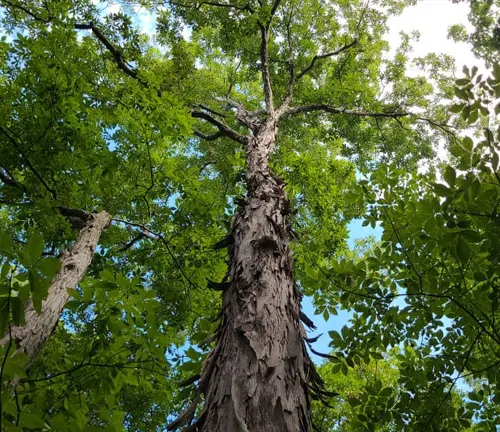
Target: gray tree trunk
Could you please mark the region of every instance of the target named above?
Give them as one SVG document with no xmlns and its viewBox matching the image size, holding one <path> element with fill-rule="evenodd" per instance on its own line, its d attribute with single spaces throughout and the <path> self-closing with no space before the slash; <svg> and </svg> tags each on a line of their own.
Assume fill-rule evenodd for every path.
<svg viewBox="0 0 500 432">
<path fill-rule="evenodd" d="M 61 269 L 52 281 L 48 291 L 47 298 L 43 301 L 40 315 L 36 311 L 30 301 L 25 309 L 25 325 L 13 327 L 0 340 L 2 346 L 8 343 L 11 335 L 13 340 L 16 344 L 17 349 L 24 352 L 29 356 L 31 361 L 35 358 L 52 333 L 69 298 L 68 288 L 75 288 L 84 276 L 93 258 L 94 252 L 103 230 L 111 222 L 111 217 L 107 212 L 103 211 L 99 213 L 86 214 L 86 219 L 77 240 L 71 249 L 64 252 L 61 258 Z"/>
<path fill-rule="evenodd" d="M 300 306 L 300 295 L 294 284 L 287 217 L 289 206 L 281 180 L 270 173 L 268 163 L 269 154 L 274 145 L 277 132 L 276 121 L 269 120 L 247 143 L 247 198 L 236 216 L 232 231 L 232 245 L 229 249 L 231 284 L 223 294 L 223 313 L 216 346 L 204 365 L 200 380 L 200 390 L 205 394 L 205 407 L 194 429 L 205 432 L 261 432 L 272 431 L 295 432 L 311 430 L 308 386 L 311 365 L 303 343 L 304 332 L 299 318 Z"/>
</svg>

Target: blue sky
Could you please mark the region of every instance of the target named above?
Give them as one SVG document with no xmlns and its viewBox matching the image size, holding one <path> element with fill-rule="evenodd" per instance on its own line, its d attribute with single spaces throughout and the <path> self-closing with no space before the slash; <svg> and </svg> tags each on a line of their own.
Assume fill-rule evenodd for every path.
<svg viewBox="0 0 500 432">
<path fill-rule="evenodd" d="M 325 321 L 322 315 L 314 315 L 315 310 L 310 297 L 304 297 L 302 301 L 302 310 L 315 324 L 317 328 L 314 332 L 310 332 L 310 336 L 315 336 L 322 334 L 318 341 L 314 343 L 313 348 L 322 353 L 329 353 L 332 349 L 328 346 L 331 340 L 328 335 L 328 331 L 335 330 L 340 332 L 340 329 L 347 324 L 351 314 L 344 310 L 339 311 L 338 315 L 334 316 L 332 315 L 328 321 Z M 363 219 L 354 219 L 348 226 L 349 234 L 348 243 L 351 248 L 354 246 L 356 240 L 370 236 L 374 236 L 377 240 L 381 238 L 382 230 L 379 226 L 374 229 L 369 226 L 362 227 Z M 313 360 L 317 363 L 323 362 L 319 356 L 312 354 Z"/>
</svg>

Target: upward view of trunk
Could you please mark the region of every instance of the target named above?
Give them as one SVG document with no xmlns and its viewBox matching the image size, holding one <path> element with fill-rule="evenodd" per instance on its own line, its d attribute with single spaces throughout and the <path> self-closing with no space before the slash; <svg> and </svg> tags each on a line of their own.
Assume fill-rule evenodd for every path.
<svg viewBox="0 0 500 432">
<path fill-rule="evenodd" d="M 93 258 L 94 252 L 104 228 L 109 224 L 111 217 L 107 212 L 103 211 L 99 213 L 87 214 L 85 222 L 77 240 L 71 249 L 65 251 L 61 259 L 61 269 L 52 281 L 48 291 L 47 298 L 43 301 L 40 315 L 36 312 L 31 302 L 25 307 L 25 325 L 13 327 L 0 340 L 2 346 L 8 343 L 11 336 L 18 349 L 25 352 L 33 361 L 52 333 L 69 298 L 68 288 L 75 288 L 84 276 Z"/>
<path fill-rule="evenodd" d="M 216 347 L 205 363 L 199 385 L 205 396 L 205 407 L 197 423 L 197 430 L 209 432 L 311 431 L 308 392 L 309 360 L 304 349 L 303 332 L 299 318 L 300 296 L 294 284 L 287 221 L 289 206 L 281 180 L 269 172 L 268 156 L 276 138 L 277 128 L 275 122 L 269 121 L 247 143 L 247 199 L 237 215 L 231 232 L 232 244 L 229 249 L 231 285 L 223 294 L 223 314 Z"/>
</svg>

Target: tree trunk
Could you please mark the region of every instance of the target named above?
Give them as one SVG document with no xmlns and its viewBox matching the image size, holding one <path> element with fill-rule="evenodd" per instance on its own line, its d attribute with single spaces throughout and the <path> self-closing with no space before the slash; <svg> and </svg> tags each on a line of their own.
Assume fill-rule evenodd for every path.
<svg viewBox="0 0 500 432">
<path fill-rule="evenodd" d="M 48 290 L 47 298 L 43 301 L 40 315 L 36 311 L 30 301 L 25 308 L 25 325 L 12 327 L 10 331 L 12 338 L 16 343 L 18 350 L 25 352 L 33 361 L 55 328 L 66 303 L 69 299 L 68 288 L 75 288 L 84 276 L 91 262 L 102 232 L 112 219 L 108 212 L 103 211 L 99 213 L 87 214 L 86 219 L 77 240 L 71 249 L 64 252 L 61 261 L 61 270 L 54 278 Z M 0 340 L 2 346 L 8 343 L 10 339 L 9 331 Z"/>
<path fill-rule="evenodd" d="M 204 364 L 199 387 L 205 396 L 205 405 L 195 429 L 206 432 L 253 432 L 280 431 L 294 432 L 311 430 L 308 386 L 311 363 L 304 346 L 304 331 L 299 319 L 300 295 L 294 284 L 287 217 L 289 206 L 281 179 L 271 174 L 268 165 L 269 154 L 274 145 L 277 131 L 275 122 L 269 119 L 247 143 L 247 198 L 237 214 L 231 231 L 232 243 L 229 249 L 231 285 L 223 294 L 223 312 L 216 347 Z"/>
</svg>

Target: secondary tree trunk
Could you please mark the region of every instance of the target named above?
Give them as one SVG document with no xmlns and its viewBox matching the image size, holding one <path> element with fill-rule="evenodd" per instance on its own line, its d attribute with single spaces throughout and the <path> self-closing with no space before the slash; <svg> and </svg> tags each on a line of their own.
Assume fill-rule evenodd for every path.
<svg viewBox="0 0 500 432">
<path fill-rule="evenodd" d="M 244 204 L 237 214 L 231 233 L 233 245 L 229 247 L 231 284 L 223 295 L 223 314 L 216 347 L 205 363 L 200 380 L 200 390 L 205 394 L 205 406 L 194 430 L 208 432 L 260 432 L 273 431 L 294 432 L 311 430 L 308 390 L 310 361 L 304 347 L 304 332 L 299 317 L 301 296 L 294 285 L 287 219 L 289 205 L 281 179 L 271 174 L 268 165 L 268 158 L 275 141 L 277 130 L 275 122 L 267 121 L 258 134 L 249 138 L 247 145 L 247 196 Z"/>
<path fill-rule="evenodd" d="M 61 270 L 54 278 L 48 290 L 47 298 L 43 301 L 41 313 L 36 312 L 30 301 L 25 309 L 25 325 L 11 328 L 12 339 L 16 344 L 18 349 L 25 352 L 33 361 L 55 328 L 66 303 L 69 299 L 68 288 L 75 288 L 84 276 L 93 258 L 94 252 L 104 228 L 109 224 L 111 217 L 107 212 L 103 211 L 99 213 L 86 213 L 86 219 L 77 240 L 71 249 L 64 252 L 61 261 Z M 10 338 L 8 331 L 0 341 L 2 346 L 8 343 Z"/>
</svg>

